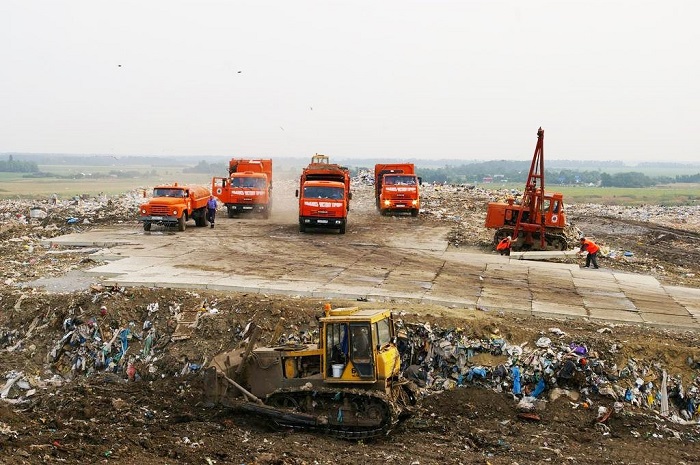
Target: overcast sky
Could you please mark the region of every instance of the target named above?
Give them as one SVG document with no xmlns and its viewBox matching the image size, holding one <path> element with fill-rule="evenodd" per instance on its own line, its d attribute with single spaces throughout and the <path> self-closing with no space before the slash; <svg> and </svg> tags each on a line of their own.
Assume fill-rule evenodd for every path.
<svg viewBox="0 0 700 465">
<path fill-rule="evenodd" d="M 1 0 L 0 5 L 0 151 L 132 155 L 309 156 L 316 152 L 338 157 L 360 157 L 484 159 L 531 159 L 539 125 L 545 129 L 545 158 L 562 159 L 687 162 L 700 160 L 700 4 L 697 0 L 679 1 L 500 1 L 378 0 L 368 1 L 102 0 L 76 1 Z"/>
</svg>

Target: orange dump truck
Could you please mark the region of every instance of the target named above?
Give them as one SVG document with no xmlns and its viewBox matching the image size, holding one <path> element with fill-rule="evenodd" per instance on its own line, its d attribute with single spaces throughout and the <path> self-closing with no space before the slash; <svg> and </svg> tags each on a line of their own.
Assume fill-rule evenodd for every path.
<svg viewBox="0 0 700 465">
<path fill-rule="evenodd" d="M 303 171 L 300 178 L 300 188 L 295 192 L 299 200 L 299 232 L 306 232 L 307 228 L 327 228 L 338 229 L 341 234 L 345 234 L 350 200 L 352 196 L 350 190 L 350 175 L 348 169 L 337 164 L 330 164 L 328 156 L 317 154 L 312 157 L 311 163 Z"/>
<path fill-rule="evenodd" d="M 390 213 L 410 213 L 414 217 L 418 216 L 420 208 L 419 186 L 422 179 L 416 176 L 414 164 L 410 163 L 395 163 L 393 164 L 376 164 L 374 173 L 376 206 L 382 215 Z"/>
<path fill-rule="evenodd" d="M 206 209 L 207 202 L 211 195 L 209 190 L 203 186 L 189 185 L 179 185 L 175 183 L 171 185 L 161 185 L 154 188 L 151 200 L 139 206 L 140 219 L 143 223 L 143 229 L 150 232 L 152 224 L 168 226 L 177 226 L 179 231 L 184 231 L 188 220 L 193 218 L 197 227 L 207 226 Z"/>
<path fill-rule="evenodd" d="M 261 213 L 265 219 L 269 217 L 271 206 L 272 174 L 272 159 L 240 159 L 232 158 L 229 163 L 229 177 L 214 177 L 212 181 L 212 192 L 220 201 L 226 205 L 228 217 L 231 218 L 242 213 Z"/>
</svg>

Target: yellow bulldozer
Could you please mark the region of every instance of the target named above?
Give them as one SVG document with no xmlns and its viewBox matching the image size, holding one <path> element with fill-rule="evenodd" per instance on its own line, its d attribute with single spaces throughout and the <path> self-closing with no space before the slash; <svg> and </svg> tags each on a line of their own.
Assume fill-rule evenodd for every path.
<svg viewBox="0 0 700 465">
<path fill-rule="evenodd" d="M 401 376 L 401 360 L 396 341 L 394 318 L 390 310 L 372 310 L 355 307 L 333 309 L 327 303 L 319 320 L 319 339 L 317 344 L 290 344 L 279 346 L 255 347 L 259 332 L 252 332 L 247 346 L 215 356 L 205 370 L 206 401 L 238 407 L 265 417 L 278 426 L 309 428 L 346 439 L 363 439 L 384 435 L 403 418 L 409 416 L 416 401 L 416 385 Z"/>
</svg>

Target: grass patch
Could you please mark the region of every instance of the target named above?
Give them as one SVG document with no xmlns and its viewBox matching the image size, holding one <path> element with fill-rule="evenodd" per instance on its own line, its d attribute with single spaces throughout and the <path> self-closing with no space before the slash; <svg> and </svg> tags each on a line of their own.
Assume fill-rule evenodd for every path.
<svg viewBox="0 0 700 465">
<path fill-rule="evenodd" d="M 114 167 L 64 166 L 60 174 L 64 176 L 74 173 L 78 176 L 74 179 L 49 177 L 45 178 L 25 178 L 22 173 L 0 173 L 0 180 L 2 184 L 0 191 L 0 198 L 49 198 L 54 192 L 63 199 L 81 195 L 95 195 L 99 194 L 114 195 L 138 189 L 143 189 L 150 191 L 155 185 L 176 182 L 180 184 L 196 184 L 210 187 L 212 177 L 206 174 L 192 173 L 183 173 L 181 168 L 174 168 L 170 167 L 155 169 L 148 168 L 144 177 L 122 178 L 115 176 L 102 177 L 97 179 L 80 176 L 79 173 L 108 173 Z M 41 166 L 42 171 L 48 172 L 45 166 Z M 132 167 L 124 167 L 125 172 Z M 108 171 L 99 171 L 106 167 Z"/>
</svg>

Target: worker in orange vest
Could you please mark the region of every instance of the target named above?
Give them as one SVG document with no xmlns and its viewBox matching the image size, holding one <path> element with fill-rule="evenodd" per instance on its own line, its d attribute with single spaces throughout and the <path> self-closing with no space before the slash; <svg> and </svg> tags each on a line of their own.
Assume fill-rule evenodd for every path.
<svg viewBox="0 0 700 465">
<path fill-rule="evenodd" d="M 497 245 L 496 250 L 502 255 L 504 255 L 509 256 L 510 255 L 512 239 L 511 236 L 507 236 L 507 237 L 501 240 Z"/>
<path fill-rule="evenodd" d="M 599 268 L 597 261 L 597 254 L 601 248 L 597 244 L 592 241 L 585 238 L 586 237 L 581 237 L 580 242 L 580 249 L 578 253 L 580 256 L 583 252 L 587 252 L 585 268 L 589 268 L 591 263 L 595 269 Z"/>
</svg>

